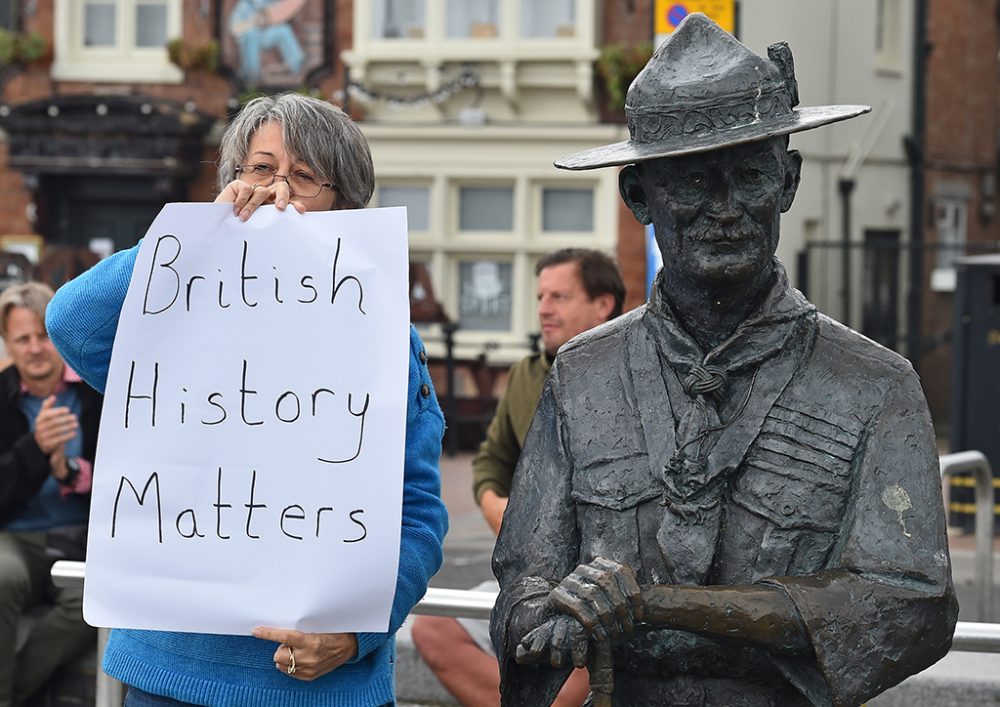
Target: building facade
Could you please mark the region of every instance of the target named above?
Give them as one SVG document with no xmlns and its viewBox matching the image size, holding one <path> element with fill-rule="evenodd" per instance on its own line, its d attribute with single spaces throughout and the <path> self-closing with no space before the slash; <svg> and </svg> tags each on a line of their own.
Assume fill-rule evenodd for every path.
<svg viewBox="0 0 1000 707">
<path fill-rule="evenodd" d="M 594 247 L 617 254 L 628 266 L 630 305 L 642 301 L 645 276 L 641 228 L 622 212 L 614 170 L 574 173 L 555 170 L 551 161 L 564 154 L 628 138 L 623 125 L 601 121 L 604 96 L 594 69 L 602 48 L 611 42 L 643 42 L 651 38 L 649 3 L 618 0 L 554 0 L 542 3 L 531 0 L 375 0 L 354 3 L 352 47 L 341 55 L 349 72 L 345 99 L 364 116 L 363 127 L 370 140 L 377 170 L 376 206 L 408 206 L 411 261 L 423 265 L 448 318 L 459 326 L 455 336 L 459 357 L 475 356 L 488 349 L 492 360 L 509 363 L 524 355 L 537 325 L 534 301 L 534 266 L 541 255 L 566 246 Z M 427 338 L 431 352 L 441 353 L 439 331 L 430 326 Z"/>
<path fill-rule="evenodd" d="M 535 332 L 533 266 L 543 254 L 563 246 L 591 246 L 617 254 L 626 275 L 629 308 L 645 299 L 645 235 L 618 198 L 615 170 L 572 173 L 553 169 L 554 157 L 627 138 L 620 105 L 611 107 L 603 70 L 610 50 L 633 50 L 651 41 L 660 3 L 650 0 L 34 0 L 0 0 L 0 245 L 22 250 L 92 249 L 103 254 L 133 244 L 165 201 L 213 199 L 217 141 L 226 119 L 253 90 L 305 89 L 346 107 L 360 122 L 372 145 L 378 183 L 372 206 L 405 205 L 409 210 L 411 259 L 455 330 L 458 358 L 488 357 L 499 366 L 521 357 Z M 948 260 L 971 244 L 995 244 L 997 29 L 996 2 L 921 0 L 929 9 L 925 151 L 914 136 L 915 3 L 904 0 L 742 0 L 734 3 L 735 34 L 758 54 L 778 40 L 793 48 L 802 104 L 863 103 L 873 106 L 871 115 L 790 138 L 806 161 L 798 197 L 783 221 L 779 253 L 792 279 L 824 311 L 920 362 L 936 421 L 946 421 L 952 275 Z M 906 350 L 912 219 L 912 159 L 919 152 L 927 168 L 920 229 L 922 322 L 917 351 Z M 432 323 L 424 327 L 433 354 L 444 354 L 443 328 Z"/>
<path fill-rule="evenodd" d="M 305 89 L 346 107 L 360 122 L 372 145 L 379 185 L 372 206 L 409 206 L 412 260 L 424 268 L 447 317 L 458 325 L 459 355 L 474 355 L 489 347 L 500 363 L 523 356 L 535 329 L 533 267 L 540 255 L 563 246 L 589 246 L 620 253 L 629 273 L 631 305 L 642 300 L 645 274 L 641 230 L 620 205 L 614 173 L 566 174 L 550 166 L 559 155 L 625 138 L 624 126 L 600 119 L 605 96 L 595 73 L 595 63 L 606 42 L 639 42 L 650 38 L 650 4 L 642 0 L 584 0 L 459 2 L 440 0 L 9 0 L 0 7 L 7 34 L 0 36 L 0 125 L 5 131 L 0 163 L 0 212 L 8 242 L 22 248 L 34 235 L 45 248 L 91 249 L 104 254 L 135 243 L 164 202 L 213 198 L 215 149 L 225 120 L 253 90 Z M 4 58 L 4 40 L 19 46 L 41 41 L 44 51 Z M 441 353 L 436 330 L 430 326 L 431 347 Z"/>
</svg>

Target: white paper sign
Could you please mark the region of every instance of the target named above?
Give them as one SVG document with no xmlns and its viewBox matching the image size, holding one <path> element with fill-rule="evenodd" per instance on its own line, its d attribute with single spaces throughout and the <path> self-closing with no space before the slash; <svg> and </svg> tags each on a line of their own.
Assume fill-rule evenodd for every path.
<svg viewBox="0 0 1000 707">
<path fill-rule="evenodd" d="M 387 630 L 398 565 L 408 365 L 408 320 L 406 219 L 403 207 L 300 214 L 264 206 L 243 224 L 226 204 L 169 204 L 153 222 L 142 245 L 120 319 L 107 386 L 95 468 L 84 603 L 85 618 L 91 625 L 247 635 L 258 625 L 324 632 Z"/>
</svg>

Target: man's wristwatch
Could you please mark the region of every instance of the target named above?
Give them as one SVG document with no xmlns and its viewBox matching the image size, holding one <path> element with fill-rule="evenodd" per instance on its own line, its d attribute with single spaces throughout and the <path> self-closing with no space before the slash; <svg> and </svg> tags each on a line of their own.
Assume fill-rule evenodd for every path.
<svg viewBox="0 0 1000 707">
<path fill-rule="evenodd" d="M 65 460 L 65 464 L 67 471 L 67 475 L 62 479 L 58 480 L 58 483 L 65 486 L 72 486 L 75 482 L 80 472 L 80 467 L 79 463 L 75 457 L 70 457 Z"/>
</svg>

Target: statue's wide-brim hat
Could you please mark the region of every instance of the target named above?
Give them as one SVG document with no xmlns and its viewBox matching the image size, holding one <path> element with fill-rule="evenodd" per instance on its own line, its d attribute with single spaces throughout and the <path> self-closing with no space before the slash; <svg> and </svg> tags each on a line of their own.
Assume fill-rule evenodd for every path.
<svg viewBox="0 0 1000 707">
<path fill-rule="evenodd" d="M 759 57 L 702 13 L 689 14 L 656 52 L 629 87 L 625 108 L 630 140 L 572 154 L 555 161 L 556 168 L 583 170 L 709 151 L 814 128 L 870 112 L 869 105 L 834 105 L 797 108 L 798 94 L 791 53 L 785 42 L 770 46 L 767 58 Z"/>
</svg>

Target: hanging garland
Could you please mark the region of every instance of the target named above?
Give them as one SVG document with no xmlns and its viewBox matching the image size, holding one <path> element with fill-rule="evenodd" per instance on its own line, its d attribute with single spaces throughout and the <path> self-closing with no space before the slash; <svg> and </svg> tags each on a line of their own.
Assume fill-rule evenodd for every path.
<svg viewBox="0 0 1000 707">
<path fill-rule="evenodd" d="M 474 105 L 479 103 L 481 82 L 479 74 L 469 66 L 463 66 L 456 78 L 444 84 L 435 91 L 406 96 L 396 95 L 367 88 L 361 84 L 353 81 L 347 75 L 347 93 L 349 97 L 365 102 L 382 101 L 392 110 L 409 110 L 418 109 L 431 104 L 442 104 L 458 93 L 467 89 L 474 89 L 478 92 Z"/>
</svg>

